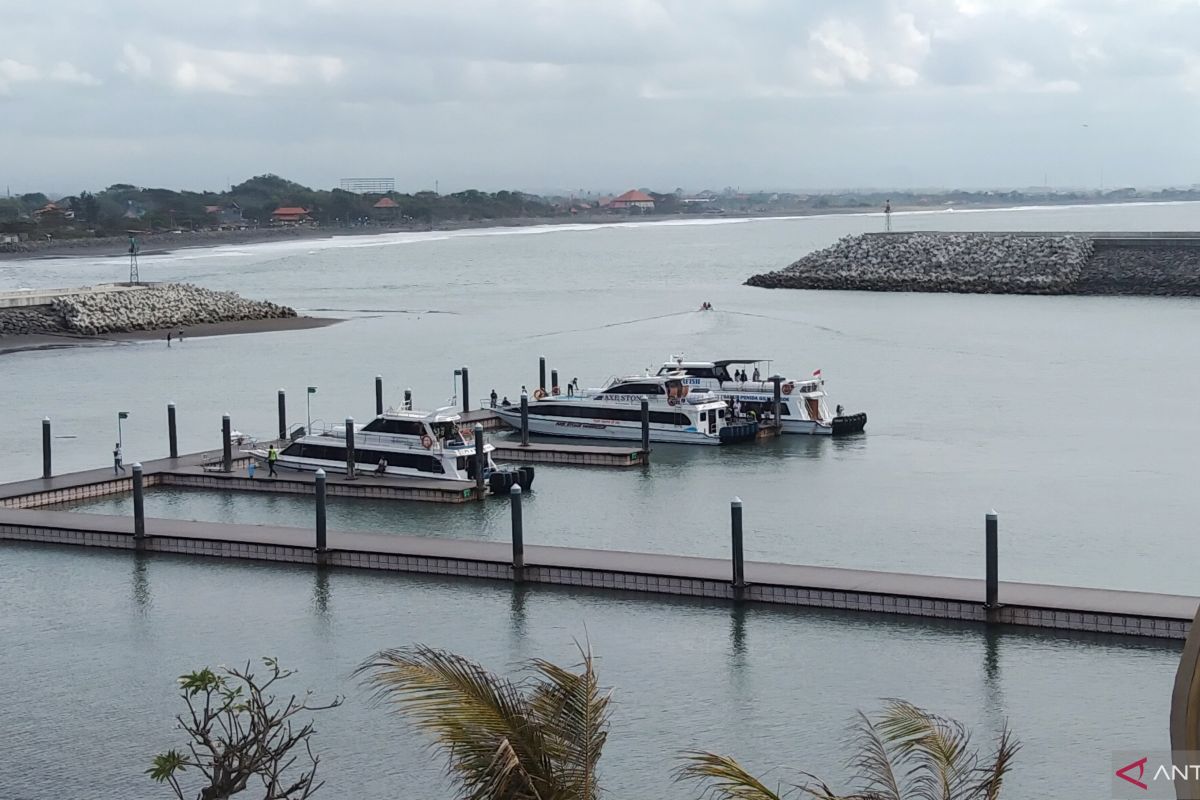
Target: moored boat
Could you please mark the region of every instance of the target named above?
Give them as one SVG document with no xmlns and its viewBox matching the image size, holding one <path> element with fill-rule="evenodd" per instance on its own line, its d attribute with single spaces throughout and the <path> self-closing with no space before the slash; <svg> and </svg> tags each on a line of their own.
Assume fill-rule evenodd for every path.
<svg viewBox="0 0 1200 800">
<path fill-rule="evenodd" d="M 757 433 L 756 423 L 734 423 L 725 402 L 708 391 L 693 391 L 677 377 L 644 375 L 612 380 L 606 387 L 566 394 L 547 394 L 540 390 L 535 393 L 528 410 L 529 429 L 532 434 L 578 438 L 640 441 L 642 434 L 641 401 L 647 399 L 649 418 L 649 437 L 652 442 L 715 445 L 754 439 Z M 518 429 L 522 423 L 519 406 L 503 406 L 494 410 L 508 423 Z"/>
<path fill-rule="evenodd" d="M 767 361 L 752 359 L 732 359 L 712 361 L 687 361 L 681 356 L 675 356 L 663 364 L 658 373 L 659 377 L 675 377 L 693 389 L 707 389 L 720 399 L 734 404 L 744 413 L 773 414 L 774 398 L 774 383 L 764 371 Z M 815 435 L 840 435 L 864 431 L 867 420 L 866 413 L 843 414 L 840 404 L 832 414 L 828 404 L 821 370 L 816 370 L 811 377 L 799 380 L 783 378 L 781 384 L 780 422 L 783 433 Z M 752 372 L 747 376 L 744 367 L 752 367 Z"/>
</svg>

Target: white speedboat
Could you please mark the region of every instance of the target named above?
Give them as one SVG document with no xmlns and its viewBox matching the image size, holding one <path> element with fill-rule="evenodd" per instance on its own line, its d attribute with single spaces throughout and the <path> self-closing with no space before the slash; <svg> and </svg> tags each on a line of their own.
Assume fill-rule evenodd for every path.
<svg viewBox="0 0 1200 800">
<path fill-rule="evenodd" d="M 693 389 L 707 389 L 720 399 L 740 405 L 742 413 L 752 412 L 773 414 L 774 385 L 771 381 L 767 362 L 750 359 L 733 359 L 713 361 L 685 361 L 682 356 L 674 356 L 659 369 L 658 377 L 675 377 Z M 811 377 L 798 380 L 784 378 L 781 387 L 780 419 L 783 433 L 818 435 L 835 435 L 860 432 L 865 428 L 867 417 L 865 413 L 843 415 L 840 406 L 831 414 L 821 373 L 818 369 Z M 746 373 L 748 367 L 750 372 L 745 381 L 737 375 Z"/>
<path fill-rule="evenodd" d="M 463 480 L 475 480 L 475 444 L 459 430 L 460 415 L 452 408 L 444 408 L 431 412 L 390 409 L 364 425 L 354 424 L 354 460 L 356 474 Z M 346 473 L 346 426 L 342 424 L 307 432 L 279 450 L 276 469 Z M 494 491 L 507 490 L 515 481 L 528 491 L 535 475 L 531 467 L 516 469 L 496 466 L 491 455 L 495 445 L 485 444 L 484 476 Z M 248 452 L 259 460 L 266 461 L 269 452 L 261 447 Z"/>
<path fill-rule="evenodd" d="M 649 438 L 654 442 L 714 445 L 755 438 L 758 425 L 733 422 L 726 403 L 710 392 L 693 390 L 677 377 L 644 375 L 614 380 L 604 387 L 566 395 L 548 395 L 539 389 L 529 404 L 528 418 L 530 434 L 581 438 L 640 441 L 642 433 L 640 404 L 643 397 L 649 401 Z M 494 409 L 509 425 L 519 429 L 521 424 L 520 407 L 513 405 Z"/>
</svg>

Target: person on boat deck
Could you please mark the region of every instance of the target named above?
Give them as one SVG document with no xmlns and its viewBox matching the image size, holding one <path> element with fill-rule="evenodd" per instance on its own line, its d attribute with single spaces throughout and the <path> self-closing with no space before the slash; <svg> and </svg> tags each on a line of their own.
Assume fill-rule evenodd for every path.
<svg viewBox="0 0 1200 800">
<path fill-rule="evenodd" d="M 269 477 L 277 477 L 276 464 L 278 457 L 278 452 L 274 445 L 271 445 L 268 451 L 267 460 L 269 471 Z"/>
<path fill-rule="evenodd" d="M 503 407 L 507 407 L 511 406 L 511 403 L 507 397 L 508 396 L 504 396 L 502 400 L 501 404 Z"/>
<path fill-rule="evenodd" d="M 753 372 L 753 381 L 757 382 L 760 381 L 760 373 L 759 369 L 756 365 Z"/>
<path fill-rule="evenodd" d="M 734 419 L 736 420 L 742 416 L 742 405 L 740 400 L 735 400 L 733 410 Z"/>
<path fill-rule="evenodd" d="M 375 475 L 382 475 L 385 473 L 388 466 L 388 462 L 385 458 L 381 458 L 378 463 L 374 471 Z"/>
<path fill-rule="evenodd" d="M 490 394 L 490 407 L 494 409 L 497 405 L 498 396 L 496 391 L 493 387 Z"/>
</svg>

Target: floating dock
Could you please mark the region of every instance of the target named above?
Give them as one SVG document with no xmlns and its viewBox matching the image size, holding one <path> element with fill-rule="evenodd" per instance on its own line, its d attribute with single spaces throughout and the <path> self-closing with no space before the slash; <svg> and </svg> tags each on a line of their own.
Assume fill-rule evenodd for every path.
<svg viewBox="0 0 1200 800">
<path fill-rule="evenodd" d="M 245 468 L 250 459 L 247 455 L 234 455 L 232 472 L 212 470 L 213 462 L 221 456 L 206 452 L 142 462 L 144 487 L 168 486 L 186 488 L 311 495 L 315 494 L 315 473 L 280 470 L 278 477 L 268 477 L 266 468 L 256 469 L 256 478 L 250 478 Z M 126 474 L 116 475 L 110 467 L 0 485 L 0 508 L 35 509 L 66 502 L 132 492 L 132 470 L 128 465 Z M 352 481 L 343 474 L 330 473 L 327 477 L 326 488 L 328 496 L 449 503 L 463 503 L 476 499 L 476 486 L 472 481 L 394 477 L 361 473 Z"/>
<path fill-rule="evenodd" d="M 530 443 L 526 445 L 510 441 L 492 441 L 495 448 L 492 458 L 501 461 L 563 465 L 620 467 L 637 466 L 649 463 L 645 453 L 640 448 L 632 447 L 589 446 L 552 443 Z"/>
<path fill-rule="evenodd" d="M 565 585 L 615 591 L 694 596 L 719 601 L 743 601 L 908 616 L 1171 639 L 1185 639 L 1200 601 L 1196 597 L 1010 582 L 999 582 L 999 605 L 986 607 L 984 580 L 747 561 L 744 565 L 744 586 L 734 585 L 730 561 L 722 559 L 531 545 L 523 546 L 521 566 L 514 567 L 514 548 L 503 542 L 411 536 L 388 533 L 328 532 L 325 551 L 317 548 L 314 530 L 264 525 L 246 525 L 145 518 L 143 536 L 137 538 L 133 518 L 49 510 L 22 510 L 0 507 L 0 540 L 75 545 L 200 556 L 219 557 Z M 110 481 L 128 486 L 129 478 Z"/>
</svg>

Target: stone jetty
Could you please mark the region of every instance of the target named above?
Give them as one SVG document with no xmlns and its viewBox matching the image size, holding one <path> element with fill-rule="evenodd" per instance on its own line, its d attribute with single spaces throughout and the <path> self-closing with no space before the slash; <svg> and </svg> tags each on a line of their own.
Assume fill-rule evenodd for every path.
<svg viewBox="0 0 1200 800">
<path fill-rule="evenodd" d="M 67 334 L 87 336 L 186 327 L 200 324 L 297 317 L 295 309 L 269 302 L 250 300 L 231 292 L 219 292 L 188 284 L 161 283 L 130 286 L 113 286 L 67 291 L 34 304 L 0 308 L 0 335 Z"/>
<path fill-rule="evenodd" d="M 980 233 L 917 232 L 847 236 L 831 246 L 807 255 L 781 270 L 752 276 L 745 284 L 767 288 L 783 288 L 891 291 L 1028 294 L 1119 294 L 1200 296 L 1200 234 Z"/>
</svg>

